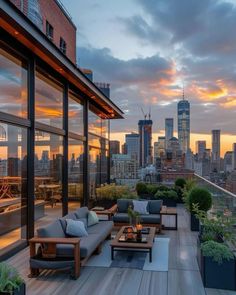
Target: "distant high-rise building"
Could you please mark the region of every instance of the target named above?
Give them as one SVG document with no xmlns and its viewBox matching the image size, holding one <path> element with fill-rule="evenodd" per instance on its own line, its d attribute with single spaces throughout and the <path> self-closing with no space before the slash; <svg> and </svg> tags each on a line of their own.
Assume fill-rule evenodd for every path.
<svg viewBox="0 0 236 295">
<path fill-rule="evenodd" d="M 126 150 L 128 155 L 131 155 L 131 157 L 137 160 L 139 164 L 139 157 L 140 147 L 139 149 L 140 139 L 139 134 L 133 133 L 129 134 L 126 134 L 125 136 Z"/>
<path fill-rule="evenodd" d="M 138 124 L 139 128 L 140 146 L 140 155 L 139 162 L 141 167 L 145 167 L 147 165 L 152 163 L 152 127 L 153 121 L 149 119 L 150 120 L 145 120 L 139 120 Z"/>
<path fill-rule="evenodd" d="M 182 100 L 178 102 L 177 110 L 178 116 L 178 137 L 180 145 L 180 147 L 183 153 L 186 153 L 187 151 L 190 147 L 190 103 L 186 100 L 184 98 L 184 94 Z"/>
<path fill-rule="evenodd" d="M 120 141 L 116 140 L 110 140 L 110 156 L 112 156 L 114 154 L 120 154 Z"/>
<path fill-rule="evenodd" d="M 166 142 L 165 145 L 166 149 L 168 145 L 168 142 L 173 136 L 174 123 L 174 119 L 172 118 L 166 118 L 165 121 L 165 138 Z"/>
<path fill-rule="evenodd" d="M 233 153 L 232 158 L 232 169 L 235 170 L 236 170 L 236 143 L 233 143 L 232 152 Z"/>
<path fill-rule="evenodd" d="M 165 154 L 165 137 L 163 136 L 159 136 L 158 139 L 158 141 L 154 143 L 154 154 L 153 152 L 154 163 L 156 166 L 156 162 L 157 158 L 163 158 Z"/>
<path fill-rule="evenodd" d="M 233 152 L 231 151 L 227 151 L 224 156 L 224 172 L 232 172 L 233 168 Z"/>
<path fill-rule="evenodd" d="M 212 171 L 216 171 L 219 172 L 220 170 L 220 130 L 212 130 Z"/>
<path fill-rule="evenodd" d="M 206 141 L 202 140 L 198 140 L 200 141 L 196 141 L 196 154 L 198 154 L 198 159 L 202 159 L 204 155 L 206 147 Z"/>
</svg>

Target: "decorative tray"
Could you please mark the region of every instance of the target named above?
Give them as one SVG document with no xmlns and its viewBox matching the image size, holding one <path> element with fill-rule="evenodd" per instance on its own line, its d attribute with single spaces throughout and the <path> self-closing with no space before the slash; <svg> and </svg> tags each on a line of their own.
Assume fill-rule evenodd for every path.
<svg viewBox="0 0 236 295">
<path fill-rule="evenodd" d="M 146 237 L 142 237 L 142 238 L 141 240 L 137 240 L 136 235 L 134 235 L 135 237 L 131 239 L 127 238 L 126 235 L 121 235 L 119 239 L 119 242 L 132 243 L 147 243 L 147 239 Z"/>
<path fill-rule="evenodd" d="M 125 227 L 123 233 L 128 233 L 128 229 L 132 229 L 131 233 L 137 233 L 137 230 L 134 230 L 132 226 L 127 226 L 129 227 Z M 142 228 L 141 233 L 144 234 L 149 234 L 150 230 L 150 228 Z"/>
</svg>

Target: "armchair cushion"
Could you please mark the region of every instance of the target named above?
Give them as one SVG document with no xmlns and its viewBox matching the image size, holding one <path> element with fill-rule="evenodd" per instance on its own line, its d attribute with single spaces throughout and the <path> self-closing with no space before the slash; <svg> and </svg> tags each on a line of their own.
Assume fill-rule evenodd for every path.
<svg viewBox="0 0 236 295">
<path fill-rule="evenodd" d="M 80 208 L 75 211 L 75 216 L 76 214 L 77 219 L 84 218 L 86 218 L 87 219 L 89 211 L 87 207 L 82 207 Z"/>
<path fill-rule="evenodd" d="M 61 238 L 65 238 L 66 236 L 61 224 L 60 220 L 57 220 L 45 227 L 39 228 L 37 229 L 38 237 L 49 237 L 56 238 L 54 237 Z"/>
<path fill-rule="evenodd" d="M 159 214 L 161 210 L 162 204 L 162 200 L 149 200 L 148 203 L 148 209 L 150 214 Z"/>
<path fill-rule="evenodd" d="M 131 206 L 133 207 L 133 201 L 128 199 L 118 199 L 117 202 L 117 211 L 120 213 L 127 213 L 128 207 Z"/>
<path fill-rule="evenodd" d="M 98 223 L 99 223 L 99 219 L 96 213 L 97 212 L 91 211 L 89 211 L 88 216 L 88 227 L 89 227 Z"/>
<path fill-rule="evenodd" d="M 141 214 L 149 214 L 148 210 L 147 212 L 148 201 L 143 201 L 133 200 L 133 210 Z"/>
</svg>

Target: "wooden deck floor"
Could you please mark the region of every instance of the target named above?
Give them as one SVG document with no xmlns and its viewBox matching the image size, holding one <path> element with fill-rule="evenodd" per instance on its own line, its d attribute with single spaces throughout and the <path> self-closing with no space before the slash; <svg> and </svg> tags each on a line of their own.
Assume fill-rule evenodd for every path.
<svg viewBox="0 0 236 295">
<path fill-rule="evenodd" d="M 235 295 L 236 292 L 222 290 L 204 289 L 198 267 L 196 257 L 196 233 L 192 233 L 189 229 L 188 215 L 182 207 L 178 207 L 179 225 L 178 231 L 166 231 L 162 233 L 166 237 L 170 237 L 169 260 L 169 272 L 160 272 L 144 271 L 133 269 L 86 267 L 82 268 L 81 275 L 78 280 L 70 280 L 68 274 L 64 272 L 60 272 L 46 271 L 36 279 L 30 279 L 27 277 L 28 273 L 28 264 L 29 252 L 27 248 L 10 259 L 9 263 L 17 268 L 26 281 L 27 289 L 27 295 L 60 295 L 64 294 L 69 295 L 124 295 L 204 295 Z"/>
</svg>

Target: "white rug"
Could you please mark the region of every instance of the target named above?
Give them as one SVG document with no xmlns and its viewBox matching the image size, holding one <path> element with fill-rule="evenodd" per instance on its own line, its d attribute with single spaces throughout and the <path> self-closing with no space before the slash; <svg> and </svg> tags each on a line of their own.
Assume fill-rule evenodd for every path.
<svg viewBox="0 0 236 295">
<path fill-rule="evenodd" d="M 149 262 L 149 255 L 148 253 L 144 254 L 146 255 L 144 263 L 142 267 L 143 270 L 156 271 L 168 271 L 169 248 L 169 238 L 155 238 L 155 243 L 153 244 L 152 257 L 152 263 Z M 102 252 L 98 255 L 93 255 L 86 264 L 86 266 L 103 267 L 111 267 L 112 262 L 111 257 L 110 241 L 108 240 L 109 241 L 105 241 L 102 248 Z M 114 261 L 116 258 L 116 253 L 121 253 L 119 252 L 115 252 L 115 254 Z M 135 252 L 135 255 L 139 255 L 139 252 Z"/>
</svg>

